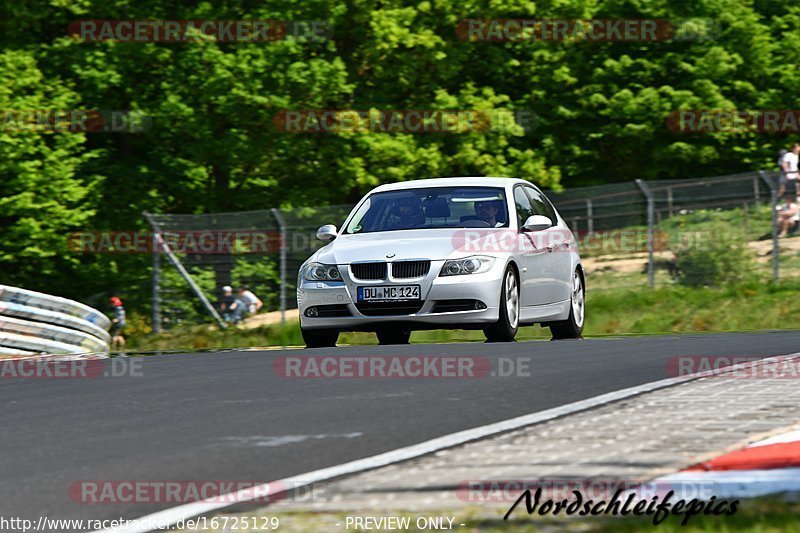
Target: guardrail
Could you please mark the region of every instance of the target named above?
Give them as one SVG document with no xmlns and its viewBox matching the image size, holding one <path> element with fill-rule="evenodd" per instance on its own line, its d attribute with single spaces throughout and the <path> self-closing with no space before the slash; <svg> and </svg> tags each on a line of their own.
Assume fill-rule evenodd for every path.
<svg viewBox="0 0 800 533">
<path fill-rule="evenodd" d="M 110 327 L 110 320 L 101 312 L 83 304 L 64 298 L 19 288 L 0 285 L 0 355 L 9 356 L 25 356 L 65 354 L 92 354 L 102 356 L 108 356 L 110 336 L 106 330 Z"/>
</svg>

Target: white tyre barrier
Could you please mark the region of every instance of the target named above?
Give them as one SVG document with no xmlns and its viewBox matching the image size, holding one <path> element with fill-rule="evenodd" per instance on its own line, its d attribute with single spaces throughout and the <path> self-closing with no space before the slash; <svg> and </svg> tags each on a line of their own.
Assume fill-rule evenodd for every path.
<svg viewBox="0 0 800 533">
<path fill-rule="evenodd" d="M 99 311 L 78 302 L 29 290 L 0 285 L 0 354 L 4 357 L 21 357 L 41 355 L 64 355 L 104 357 L 108 355 L 110 336 L 106 330 L 111 326 L 110 320 Z"/>
<path fill-rule="evenodd" d="M 36 323 L 9 317 L 0 316 L 0 333 L 5 332 L 35 337 L 46 340 L 54 341 L 76 346 L 83 351 L 93 352 L 106 350 L 108 343 L 88 333 L 45 323 Z"/>
<path fill-rule="evenodd" d="M 86 352 L 78 346 L 40 338 L 4 332 L 0 332 L 0 340 L 6 348 L 18 348 L 43 354 L 70 354 Z"/>
<path fill-rule="evenodd" d="M 81 303 L 64 298 L 19 288 L 4 285 L 0 285 L 0 301 L 40 308 L 73 316 L 95 325 L 104 330 L 109 329 L 111 323 L 109 318 L 99 311 Z"/>
<path fill-rule="evenodd" d="M 110 342 L 110 336 L 108 332 L 92 323 L 87 322 L 73 316 L 62 313 L 35 307 L 12 303 L 4 302 L 0 302 L 0 315 L 30 320 L 36 322 L 48 323 L 82 331 L 97 337 L 106 343 Z"/>
</svg>

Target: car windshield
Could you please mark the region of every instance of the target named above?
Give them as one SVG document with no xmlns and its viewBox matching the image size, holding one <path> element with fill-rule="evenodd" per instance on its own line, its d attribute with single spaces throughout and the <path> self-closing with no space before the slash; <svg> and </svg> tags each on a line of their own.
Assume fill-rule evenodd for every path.
<svg viewBox="0 0 800 533">
<path fill-rule="evenodd" d="M 357 210 L 347 225 L 346 234 L 366 233 L 412 229 L 453 228 L 463 227 L 484 228 L 508 227 L 508 212 L 505 194 L 503 188 L 461 186 L 411 189 L 376 193 L 369 196 Z"/>
</svg>

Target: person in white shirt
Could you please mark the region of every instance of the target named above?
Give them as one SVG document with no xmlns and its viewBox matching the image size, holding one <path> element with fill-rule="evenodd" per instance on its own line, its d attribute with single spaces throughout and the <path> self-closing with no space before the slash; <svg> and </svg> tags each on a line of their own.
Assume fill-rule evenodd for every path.
<svg viewBox="0 0 800 533">
<path fill-rule="evenodd" d="M 241 286 L 239 288 L 239 292 L 237 300 L 241 301 L 244 305 L 246 310 L 251 314 L 258 312 L 263 306 L 263 302 L 249 290 L 248 291 L 247 287 Z"/>
<path fill-rule="evenodd" d="M 798 193 L 797 187 L 798 179 L 798 165 L 800 150 L 800 143 L 796 143 L 792 145 L 792 150 L 786 153 L 783 157 L 780 165 L 782 170 L 779 186 L 778 195 L 780 198 L 786 190 L 787 185 L 790 185 L 789 193 L 795 195 Z"/>
</svg>

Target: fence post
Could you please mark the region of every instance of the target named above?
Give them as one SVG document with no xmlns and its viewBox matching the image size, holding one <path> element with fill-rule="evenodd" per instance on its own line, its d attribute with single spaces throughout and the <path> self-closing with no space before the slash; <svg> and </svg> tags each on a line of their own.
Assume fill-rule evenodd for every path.
<svg viewBox="0 0 800 533">
<path fill-rule="evenodd" d="M 286 278 L 287 262 L 287 243 L 286 226 L 279 209 L 273 208 L 271 211 L 278 224 L 279 228 L 281 244 L 280 249 L 280 265 L 279 270 L 280 284 L 279 282 L 280 299 L 281 324 L 285 326 L 286 318 L 286 288 L 287 282 Z"/>
<path fill-rule="evenodd" d="M 753 180 L 754 194 L 755 199 L 756 203 L 758 203 L 760 199 L 760 192 L 759 181 L 757 178 Z"/>
<path fill-rule="evenodd" d="M 161 329 L 160 298 L 160 248 L 156 245 L 160 240 L 160 236 L 158 232 L 153 233 L 152 252 L 152 305 L 151 303 L 152 329 L 152 333 L 160 333 Z"/>
<path fill-rule="evenodd" d="M 174 254 L 168 245 L 158 232 L 158 227 L 155 221 L 149 213 L 145 212 L 143 215 L 156 233 L 156 249 L 159 253 L 163 250 L 169 260 L 184 279 L 201 302 L 207 311 L 217 323 L 221 329 L 226 329 L 227 325 L 222 319 L 216 310 L 211 304 L 201 289 L 190 275 L 183 265 Z"/>
<path fill-rule="evenodd" d="M 779 252 L 777 218 L 777 213 L 776 209 L 778 200 L 777 195 L 777 189 L 774 183 L 769 179 L 764 171 L 759 171 L 759 175 L 765 182 L 770 190 L 772 219 L 772 235 L 773 247 L 772 251 L 773 259 L 773 281 L 777 282 L 779 278 Z"/>
<path fill-rule="evenodd" d="M 591 199 L 586 199 L 587 224 L 588 225 L 587 229 L 589 235 L 593 234 L 594 227 L 593 220 L 593 205 Z"/>
<path fill-rule="evenodd" d="M 640 179 L 636 179 L 635 181 L 647 200 L 647 219 L 648 229 L 647 238 L 648 260 L 648 280 L 650 288 L 654 288 L 654 199 L 651 189 Z"/>
</svg>

